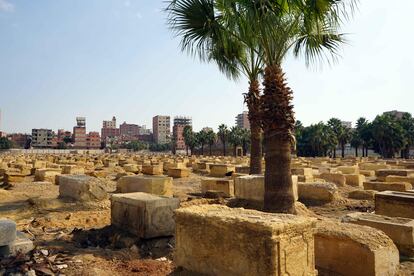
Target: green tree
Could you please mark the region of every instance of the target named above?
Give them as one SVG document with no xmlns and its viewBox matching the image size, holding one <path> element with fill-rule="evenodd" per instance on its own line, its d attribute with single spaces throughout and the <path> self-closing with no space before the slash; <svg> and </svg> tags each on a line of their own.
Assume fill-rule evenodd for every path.
<svg viewBox="0 0 414 276">
<path fill-rule="evenodd" d="M 221 142 L 223 146 L 223 156 L 226 156 L 226 147 L 229 137 L 229 132 L 228 128 L 225 124 L 221 124 L 219 127 L 218 132 L 218 137 Z"/>
<path fill-rule="evenodd" d="M 251 132 L 250 130 L 243 128 L 241 130 L 241 143 L 243 150 L 243 155 L 246 156 L 247 154 L 248 147 L 250 146 L 252 142 L 251 137 L 252 137 Z M 256 171 L 249 170 L 251 171 L 251 174 L 257 174 Z M 261 146 L 261 143 L 259 143 L 259 146 Z M 261 162 L 261 158 L 260 156 L 260 160 Z M 260 168 L 261 170 L 261 165 Z M 251 163 L 251 160 L 250 161 Z M 261 174 L 261 171 L 260 172 Z"/>
<path fill-rule="evenodd" d="M 11 148 L 12 146 L 12 142 L 10 140 L 5 137 L 0 137 L 0 150 L 6 150 Z"/>
<path fill-rule="evenodd" d="M 207 132 L 203 130 L 200 131 L 196 133 L 196 137 L 198 142 L 198 144 L 201 148 L 201 155 L 204 155 L 204 146 L 207 144 L 208 140 Z"/>
<path fill-rule="evenodd" d="M 148 149 L 148 144 L 141 141 L 132 141 L 126 145 L 126 148 L 134 151 L 135 152 L 143 150 Z"/>
<path fill-rule="evenodd" d="M 209 154 L 211 157 L 212 153 L 212 146 L 216 143 L 217 139 L 217 136 L 213 130 L 208 130 L 206 134 L 206 141 L 209 146 Z"/>
<path fill-rule="evenodd" d="M 404 146 L 401 152 L 401 158 L 403 158 L 408 159 L 409 157 L 410 148 L 414 145 L 414 119 L 410 113 L 404 113 L 401 119 L 399 120 L 398 121 L 402 128 L 404 132 Z"/>
<path fill-rule="evenodd" d="M 211 37 L 225 41 L 225 37 L 230 37 L 247 48 L 256 52 L 263 62 L 264 72 L 264 90 L 260 102 L 260 117 L 264 134 L 265 155 L 266 163 L 264 209 L 270 211 L 289 213 L 295 212 L 292 182 L 290 170 L 292 144 L 294 140 L 293 131 L 295 122 L 292 101 L 292 92 L 288 85 L 281 65 L 291 51 L 296 56 L 304 55 L 307 65 L 327 53 L 335 56 L 343 38 L 339 31 L 340 24 L 342 20 L 341 16 L 346 14 L 348 6 L 341 0 L 272 1 L 268 0 L 255 1 L 235 0 L 172 0 L 169 7 L 170 15 L 170 22 L 173 27 L 182 38 L 182 48 L 193 53 L 203 53 L 214 47 Z M 202 24 L 192 24 L 201 20 Z"/>
<path fill-rule="evenodd" d="M 193 153 L 194 148 L 197 144 L 196 138 L 195 134 L 192 129 L 192 126 L 188 125 L 187 124 L 184 128 L 183 133 L 184 139 L 186 146 L 186 154 L 189 155 L 188 149 L 190 148 L 191 152 L 192 155 Z"/>
<path fill-rule="evenodd" d="M 358 132 L 358 136 L 361 138 L 362 144 L 362 156 L 368 156 L 368 151 L 373 142 L 372 133 L 372 129 L 371 124 L 369 121 L 362 117 L 361 117 L 357 120 L 356 127 L 356 131 Z"/>
<path fill-rule="evenodd" d="M 236 127 L 231 127 L 229 134 L 229 142 L 232 146 L 233 144 L 233 153 L 235 157 L 237 154 L 236 150 L 238 146 L 241 146 L 242 144 L 242 130 L 240 127 L 234 126 Z"/>
<path fill-rule="evenodd" d="M 345 128 L 340 120 L 336 118 L 331 118 L 327 123 L 330 128 L 335 135 L 338 142 L 339 143 L 342 136 L 344 136 Z M 337 144 L 333 150 L 333 158 L 336 158 L 336 151 L 338 144 Z"/>
<path fill-rule="evenodd" d="M 374 140 L 374 146 L 376 151 L 380 153 L 382 157 L 387 158 L 394 158 L 395 154 L 403 149 L 405 144 L 404 130 L 396 117 L 392 115 L 388 114 L 384 114 L 376 117 L 372 123 L 372 136 Z"/>
<path fill-rule="evenodd" d="M 352 129 L 351 134 L 350 143 L 353 148 L 354 146 L 355 152 L 355 156 L 358 157 L 358 152 L 359 148 L 363 145 L 363 141 L 360 135 L 360 134 L 357 129 L 353 130 Z"/>
<path fill-rule="evenodd" d="M 329 151 L 331 151 L 334 146 L 338 143 L 335 135 L 329 126 L 325 125 L 322 121 L 317 124 L 314 124 L 308 127 L 303 127 L 300 135 L 297 139 L 298 147 L 298 156 L 314 157 L 327 156 Z"/>
</svg>

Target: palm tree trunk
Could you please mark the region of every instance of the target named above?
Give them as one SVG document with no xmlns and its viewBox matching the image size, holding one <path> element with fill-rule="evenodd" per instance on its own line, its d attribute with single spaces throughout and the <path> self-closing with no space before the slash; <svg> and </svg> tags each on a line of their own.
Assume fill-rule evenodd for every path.
<svg viewBox="0 0 414 276">
<path fill-rule="evenodd" d="M 269 66 L 265 69 L 264 84 L 264 94 L 262 98 L 262 108 L 263 112 L 262 121 L 264 133 L 265 157 L 265 184 L 264 207 L 266 211 L 286 213 L 295 213 L 295 202 L 293 192 L 293 187 L 291 175 L 291 146 L 295 120 L 294 118 L 293 105 L 291 104 L 292 96 L 292 91 L 286 84 L 284 75 L 280 66 L 275 65 Z"/>
<path fill-rule="evenodd" d="M 248 107 L 249 113 L 249 117 L 251 132 L 250 160 L 250 174 L 262 174 L 262 149 L 261 136 L 262 134 L 260 118 L 260 97 L 259 80 L 252 80 L 249 85 L 249 93 L 245 97 L 245 101 Z"/>
<path fill-rule="evenodd" d="M 342 143 L 341 146 L 341 155 L 343 159 L 345 156 L 345 144 Z"/>
<path fill-rule="evenodd" d="M 223 156 L 226 156 L 226 144 L 223 140 Z"/>
<path fill-rule="evenodd" d="M 203 157 L 204 153 L 204 144 L 201 144 L 201 154 Z"/>
<path fill-rule="evenodd" d="M 212 156 L 212 146 L 210 143 L 209 148 L 209 155 Z"/>
<path fill-rule="evenodd" d="M 358 157 L 358 147 L 355 147 L 355 157 Z"/>
</svg>

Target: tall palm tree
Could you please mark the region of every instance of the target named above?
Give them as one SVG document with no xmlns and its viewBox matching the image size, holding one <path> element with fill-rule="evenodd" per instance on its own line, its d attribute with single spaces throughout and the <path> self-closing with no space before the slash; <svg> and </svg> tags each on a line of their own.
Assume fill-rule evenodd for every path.
<svg viewBox="0 0 414 276">
<path fill-rule="evenodd" d="M 234 126 L 236 127 L 231 127 L 229 134 L 229 143 L 233 145 L 233 153 L 235 157 L 237 154 L 237 147 L 242 145 L 242 130 L 240 127 Z"/>
<path fill-rule="evenodd" d="M 204 147 L 207 143 L 208 139 L 207 134 L 207 132 L 203 130 L 202 130 L 198 132 L 197 131 L 196 135 L 198 143 L 201 148 L 201 155 L 204 155 Z"/>
<path fill-rule="evenodd" d="M 263 0 L 258 1 L 238 0 L 172 0 L 170 7 L 170 21 L 173 27 L 182 38 L 183 49 L 204 54 L 206 49 L 212 48 L 214 39 L 220 39 L 230 37 L 235 39 L 249 49 L 253 49 L 260 56 L 264 66 L 264 92 L 261 98 L 260 116 L 264 133 L 265 157 L 266 164 L 265 175 L 265 191 L 264 206 L 265 210 L 287 213 L 295 213 L 293 190 L 290 168 L 292 144 L 294 140 L 293 134 L 295 121 L 292 102 L 292 90 L 288 87 L 282 67 L 282 63 L 291 51 L 296 56 L 304 55 L 307 64 L 313 62 L 327 53 L 335 56 L 344 39 L 339 32 L 342 15 L 346 15 L 348 6 L 344 4 L 346 0 L 327 0 L 285 1 Z M 203 24 L 193 24 L 201 18 Z M 349 0 L 352 6 L 355 0 Z"/>
<path fill-rule="evenodd" d="M 219 125 L 218 133 L 218 137 L 223 145 L 223 156 L 226 156 L 226 145 L 228 141 L 229 136 L 229 132 L 228 127 L 224 124 L 220 124 L 222 125 Z"/>
<path fill-rule="evenodd" d="M 214 132 L 213 130 L 208 130 L 206 134 L 206 139 L 207 143 L 209 146 L 209 154 L 211 157 L 212 153 L 212 146 L 213 146 L 215 142 L 216 144 L 217 136 Z"/>
<path fill-rule="evenodd" d="M 229 78 L 237 80 L 242 75 L 248 78 L 249 85 L 248 92 L 243 94 L 249 111 L 249 119 L 251 128 L 250 171 L 251 174 L 258 174 L 262 173 L 262 132 L 260 118 L 260 89 L 259 76 L 262 72 L 263 64 L 260 52 L 256 49 L 254 44 L 247 45 L 231 35 L 226 28 L 222 28 L 219 24 L 214 23 L 220 20 L 214 15 L 215 1 L 209 0 L 173 0 L 167 9 L 170 13 L 170 23 L 174 30 L 183 36 L 182 43 L 183 50 L 188 50 L 199 55 L 202 61 L 215 62 L 220 70 Z"/>
</svg>

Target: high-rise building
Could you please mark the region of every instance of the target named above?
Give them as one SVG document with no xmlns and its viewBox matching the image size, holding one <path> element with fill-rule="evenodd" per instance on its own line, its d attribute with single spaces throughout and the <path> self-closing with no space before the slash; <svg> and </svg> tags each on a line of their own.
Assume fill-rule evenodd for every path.
<svg viewBox="0 0 414 276">
<path fill-rule="evenodd" d="M 111 121 L 103 121 L 103 128 L 116 128 L 116 118 L 114 115 Z"/>
<path fill-rule="evenodd" d="M 78 117 L 76 118 L 77 124 L 73 129 L 73 134 L 72 138 L 75 149 L 76 148 L 82 149 L 87 147 L 87 143 L 86 126 L 86 118 L 84 117 Z"/>
<path fill-rule="evenodd" d="M 164 116 L 158 115 L 154 117 L 153 118 L 153 134 L 154 142 L 158 144 L 165 144 L 170 142 L 171 131 L 170 124 L 170 116 Z"/>
<path fill-rule="evenodd" d="M 249 112 L 245 111 L 242 113 L 237 115 L 236 118 L 236 126 L 246 129 L 250 129 L 250 122 L 248 117 L 248 113 Z"/>
<path fill-rule="evenodd" d="M 50 129 L 32 129 L 32 145 L 33 147 L 42 148 L 52 148 L 56 146 L 54 140 L 54 134 L 52 130 Z"/>
<path fill-rule="evenodd" d="M 89 132 L 89 134 L 87 136 L 87 148 L 90 149 L 99 149 L 101 146 L 101 139 L 99 133 L 100 132 Z"/>
<path fill-rule="evenodd" d="M 182 116 L 178 116 L 174 118 L 173 135 L 173 137 L 175 145 L 175 149 L 178 150 L 183 150 L 187 147 L 186 146 L 184 138 L 184 130 L 185 126 L 191 126 L 192 124 L 192 119 L 189 117 Z"/>
<path fill-rule="evenodd" d="M 124 123 L 120 125 L 120 135 L 123 137 L 130 139 L 136 138 L 140 133 L 140 129 L 141 127 L 135 124 L 127 124 L 125 121 Z"/>
</svg>

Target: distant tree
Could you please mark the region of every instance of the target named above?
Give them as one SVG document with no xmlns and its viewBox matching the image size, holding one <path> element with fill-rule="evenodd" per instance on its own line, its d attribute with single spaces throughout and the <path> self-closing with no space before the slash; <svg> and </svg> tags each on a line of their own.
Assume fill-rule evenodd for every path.
<svg viewBox="0 0 414 276">
<path fill-rule="evenodd" d="M 12 142 L 10 140 L 5 137 L 0 137 L 0 150 L 6 150 L 11 148 L 12 146 Z"/>
<path fill-rule="evenodd" d="M 162 144 L 151 143 L 149 146 L 149 150 L 155 152 L 159 152 L 170 151 L 171 149 L 171 145 L 170 143 Z"/>
<path fill-rule="evenodd" d="M 228 141 L 229 137 L 229 132 L 228 128 L 225 124 L 221 124 L 219 127 L 218 132 L 218 137 L 221 142 L 223 145 L 223 156 L 226 156 L 226 145 Z"/>
<path fill-rule="evenodd" d="M 189 153 L 189 149 L 191 142 L 192 138 L 193 140 L 193 135 L 194 135 L 192 130 L 192 126 L 188 125 L 187 124 L 184 128 L 183 133 L 184 139 L 186 146 L 186 154 L 188 157 Z"/>
<path fill-rule="evenodd" d="M 358 157 L 358 151 L 361 146 L 362 146 L 363 142 L 362 138 L 361 138 L 359 133 L 356 129 L 351 131 L 351 137 L 350 142 L 351 146 L 355 148 L 355 156 Z"/>
<path fill-rule="evenodd" d="M 394 158 L 395 154 L 403 149 L 405 145 L 405 140 L 404 131 L 401 125 L 398 121 L 396 117 L 390 114 L 383 114 L 376 117 L 372 123 L 372 136 L 374 140 L 374 149 L 381 154 L 382 157 L 387 158 Z"/>
<path fill-rule="evenodd" d="M 330 127 L 326 125 L 322 122 L 312 125 L 308 127 L 301 127 L 300 133 L 297 137 L 297 148 L 298 156 L 316 157 L 319 156 L 327 156 L 329 151 L 333 151 L 332 150 L 338 143 L 335 135 Z"/>
<path fill-rule="evenodd" d="M 233 145 L 233 153 L 235 157 L 237 154 L 236 150 L 238 146 L 241 146 L 242 144 L 242 130 L 240 127 L 236 126 L 232 127 L 231 128 L 229 134 L 229 138 L 228 140 L 231 145 Z"/>
<path fill-rule="evenodd" d="M 66 136 L 63 138 L 63 142 L 66 144 L 72 143 L 72 138 L 70 136 Z"/>
<path fill-rule="evenodd" d="M 252 134 L 251 136 L 251 131 L 247 129 L 243 128 L 242 130 L 241 128 L 241 139 L 243 151 L 243 155 L 245 156 L 247 155 L 247 151 L 252 141 L 251 140 Z"/>
<path fill-rule="evenodd" d="M 404 146 L 402 150 L 401 151 L 401 158 L 403 158 L 408 159 L 409 157 L 410 148 L 414 145 L 414 119 L 410 113 L 404 113 L 401 119 L 398 120 L 398 121 L 402 128 L 404 133 Z"/>
<path fill-rule="evenodd" d="M 126 145 L 126 148 L 131 150 L 135 152 L 143 150 L 148 149 L 148 144 L 141 141 L 132 141 Z"/>
<path fill-rule="evenodd" d="M 343 140 L 345 140 L 346 136 L 344 135 L 345 129 L 345 128 L 340 120 L 336 118 L 331 118 L 327 123 L 330 128 L 335 135 L 338 142 L 339 143 Z M 333 150 L 333 157 L 336 158 L 336 149 L 338 145 L 338 143 Z"/>
<path fill-rule="evenodd" d="M 206 141 L 209 146 L 209 154 L 211 157 L 212 153 L 212 146 L 216 143 L 217 139 L 217 136 L 213 130 L 209 130 L 208 132 L 207 130 L 206 137 Z"/>
<path fill-rule="evenodd" d="M 57 149 L 67 149 L 67 146 L 65 142 L 59 142 L 57 146 Z"/>
<path fill-rule="evenodd" d="M 204 147 L 207 143 L 208 141 L 207 132 L 203 130 L 200 131 L 196 133 L 196 137 L 199 147 L 200 145 L 201 151 L 201 155 L 204 155 Z"/>
</svg>

